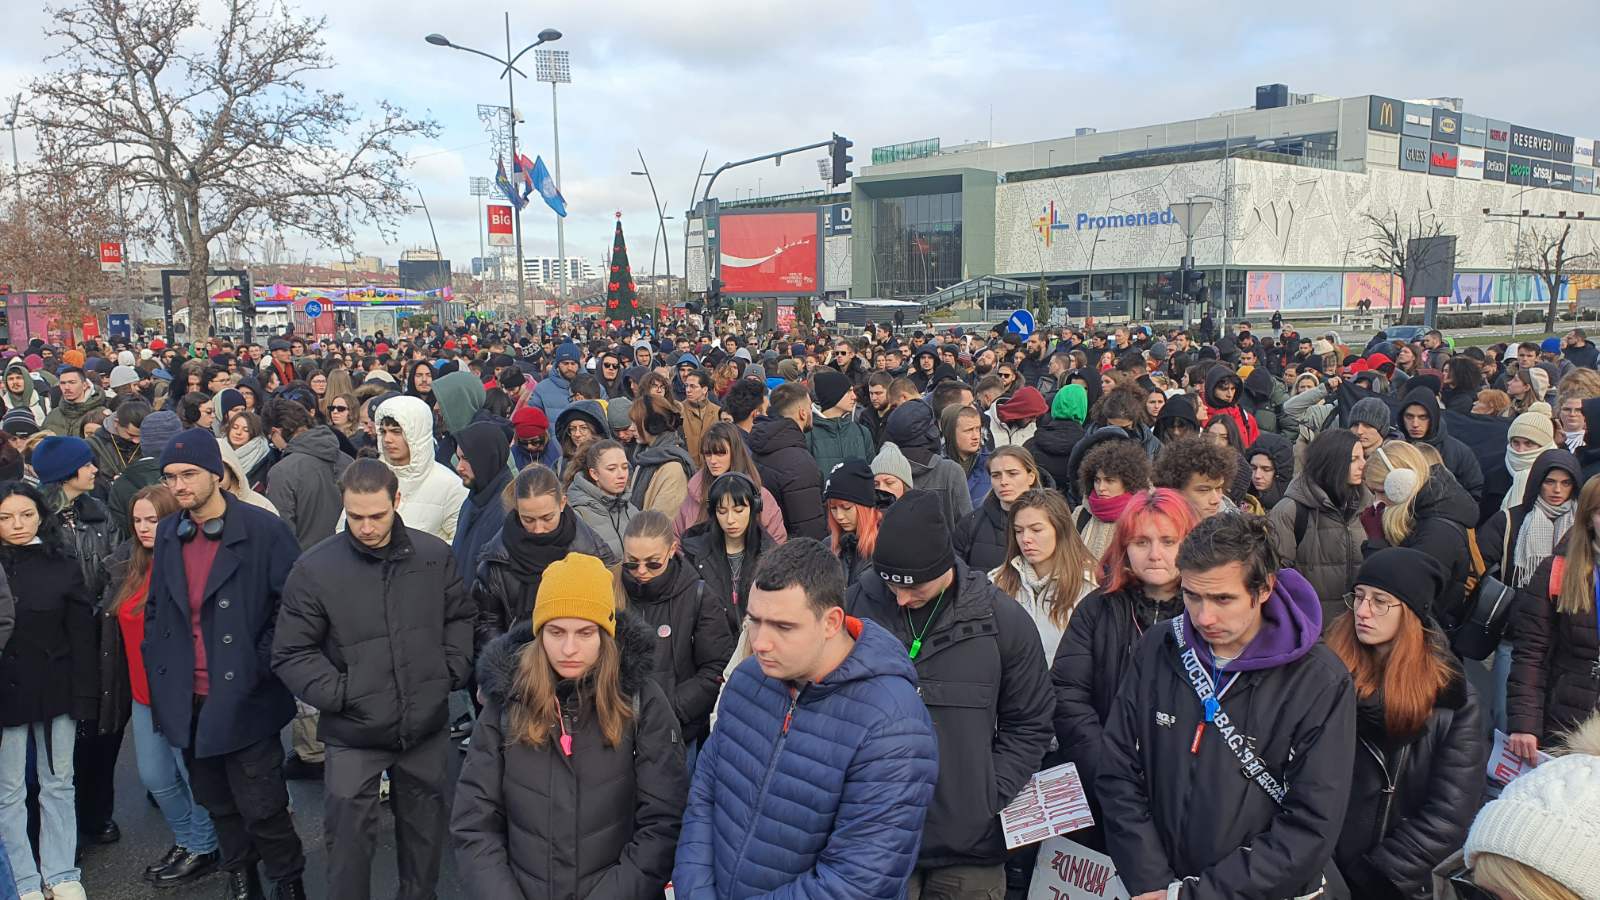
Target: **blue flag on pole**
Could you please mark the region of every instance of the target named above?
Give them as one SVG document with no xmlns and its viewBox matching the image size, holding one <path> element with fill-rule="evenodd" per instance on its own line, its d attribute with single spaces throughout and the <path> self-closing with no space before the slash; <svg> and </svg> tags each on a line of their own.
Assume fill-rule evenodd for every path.
<svg viewBox="0 0 1600 900">
<path fill-rule="evenodd" d="M 516 209 L 520 210 L 525 202 L 519 195 L 515 187 L 507 176 L 503 160 L 497 160 L 497 174 L 495 180 L 496 185 L 508 199 Z"/>
<path fill-rule="evenodd" d="M 533 168 L 532 176 L 534 189 L 538 192 L 547 204 L 558 216 L 567 217 L 566 203 L 548 169 L 543 162 L 542 157 L 536 157 Z"/>
</svg>

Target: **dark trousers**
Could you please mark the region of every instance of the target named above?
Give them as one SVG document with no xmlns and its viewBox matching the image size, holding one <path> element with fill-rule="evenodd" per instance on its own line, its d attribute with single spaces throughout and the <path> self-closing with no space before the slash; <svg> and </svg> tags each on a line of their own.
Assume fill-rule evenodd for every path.
<svg viewBox="0 0 1600 900">
<path fill-rule="evenodd" d="M 95 722 L 80 724 L 79 735 L 74 746 L 74 778 L 77 824 L 79 829 L 85 831 L 98 831 L 113 819 L 115 770 L 124 736 L 123 730 L 104 735 L 95 733 Z"/>
<path fill-rule="evenodd" d="M 183 751 L 194 797 L 209 812 L 217 831 L 224 868 L 241 869 L 260 861 L 265 875 L 274 882 L 301 877 L 305 867 L 305 855 L 288 809 L 288 793 L 282 770 L 284 756 L 279 737 L 274 735 L 231 753 L 203 758 L 195 758 L 193 730 L 197 725 L 204 698 L 197 697 L 192 721 L 190 745 Z"/>
<path fill-rule="evenodd" d="M 449 817 L 444 797 L 449 751 L 448 733 L 443 731 L 406 751 L 352 748 L 327 744 L 324 773 L 325 809 L 324 822 L 328 864 L 328 895 L 343 900 L 369 900 L 371 867 L 379 824 L 379 782 L 384 770 L 390 773 L 390 801 L 393 806 L 399 885 L 396 900 L 434 900 Z"/>
</svg>

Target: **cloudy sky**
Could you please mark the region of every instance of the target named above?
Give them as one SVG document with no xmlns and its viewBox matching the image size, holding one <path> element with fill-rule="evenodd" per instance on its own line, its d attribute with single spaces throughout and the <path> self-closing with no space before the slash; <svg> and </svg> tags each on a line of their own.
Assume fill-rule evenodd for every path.
<svg viewBox="0 0 1600 900">
<path fill-rule="evenodd" d="M 983 139 L 1015 143 L 1069 134 L 1078 125 L 1112 129 L 1193 117 L 1252 104 L 1256 84 L 1283 81 L 1296 91 L 1343 96 L 1376 93 L 1402 98 L 1462 96 L 1469 111 L 1577 136 L 1600 136 L 1600 109 L 1591 73 L 1582 2 L 1458 0 L 1446 7 L 1373 0 L 1273 5 L 1243 0 L 1125 0 L 1109 3 L 921 0 L 611 0 L 602 3 L 561 0 L 512 10 L 513 42 L 519 50 L 544 26 L 562 29 L 575 80 L 560 93 L 563 190 L 572 211 L 566 228 L 566 253 L 596 260 L 608 249 L 616 211 L 622 211 L 636 273 L 648 272 L 656 223 L 646 180 L 631 175 L 643 150 L 669 216 L 686 209 L 701 154 L 710 152 L 707 166 L 824 139 L 836 131 L 855 140 L 858 173 L 874 146 L 938 136 L 948 144 Z M 467 192 L 469 176 L 494 174 L 489 144 L 474 107 L 504 101 L 504 88 L 488 60 L 423 43 L 423 34 L 439 31 L 458 43 L 504 53 L 502 8 L 472 2 L 445 4 L 398 0 L 300 1 L 296 13 L 327 18 L 323 36 L 338 65 L 318 80 L 367 105 L 384 98 L 439 122 L 439 138 L 409 147 L 413 178 L 428 200 L 443 250 L 462 270 L 478 251 L 478 203 Z M 7 96 L 48 69 L 42 33 L 48 13 L 20 2 L 7 15 L 10 37 L 0 48 L 0 92 Z M 819 186 L 814 153 L 726 173 L 716 184 L 721 198 L 811 190 Z M 520 143 L 553 166 L 549 86 L 519 81 Z M 389 242 L 370 229 L 358 249 L 393 260 L 404 247 L 432 245 L 420 211 Z M 555 218 L 537 201 L 523 215 L 527 254 L 555 254 Z M 320 262 L 338 252 L 291 238 L 292 247 Z M 681 225 L 671 221 L 674 271 L 681 272 Z M 23 131 L 17 139 L 26 158 L 32 137 Z"/>
</svg>

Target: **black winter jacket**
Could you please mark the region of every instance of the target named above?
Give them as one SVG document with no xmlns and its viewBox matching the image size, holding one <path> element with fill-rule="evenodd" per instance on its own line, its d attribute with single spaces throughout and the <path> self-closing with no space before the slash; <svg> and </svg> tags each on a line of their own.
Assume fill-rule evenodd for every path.
<svg viewBox="0 0 1600 900">
<path fill-rule="evenodd" d="M 502 533 L 497 532 L 480 553 L 470 593 L 476 613 L 475 646 L 479 651 L 493 639 L 507 632 L 514 623 L 530 620 L 539 580 L 526 581 L 518 577 L 511 567 L 511 559 L 505 545 Z M 609 568 L 613 568 L 620 562 L 599 536 L 579 518 L 576 522 L 576 532 L 569 552 L 596 556 Z M 562 514 L 577 518 L 576 513 L 568 510 Z"/>
<path fill-rule="evenodd" d="M 1420 551 L 1439 561 L 1449 575 L 1444 591 L 1435 607 L 1435 615 L 1448 629 L 1458 621 L 1464 604 L 1466 579 L 1470 564 L 1470 551 L 1467 544 L 1467 530 L 1473 527 L 1479 508 L 1444 467 L 1432 466 L 1427 483 L 1420 490 L 1413 507 L 1414 523 L 1411 532 L 1400 545 Z M 1387 542 L 1369 540 L 1364 545 L 1364 552 L 1370 553 Z"/>
<path fill-rule="evenodd" d="M 1513 657 L 1507 685 L 1507 711 L 1509 732 L 1535 735 L 1542 746 L 1554 741 L 1559 734 L 1573 730 L 1600 708 L 1600 660 L 1600 634 L 1593 605 L 1587 612 L 1560 613 L 1550 582 L 1556 558 L 1565 566 L 1565 540 L 1556 555 L 1542 563 L 1527 586 L 1521 590 L 1507 631 L 1513 645 Z"/>
<path fill-rule="evenodd" d="M 952 543 L 957 556 L 974 569 L 986 573 L 1000 566 L 1005 560 L 1008 531 L 1008 513 L 1001 508 L 998 498 L 992 491 L 980 505 L 959 522 L 952 530 Z"/>
<path fill-rule="evenodd" d="M 1535 509 L 1544 480 L 1553 469 L 1563 470 L 1572 477 L 1574 485 L 1580 487 L 1583 483 L 1580 465 L 1575 457 L 1563 448 L 1553 448 L 1540 454 L 1530 468 L 1519 503 L 1508 510 L 1500 510 L 1493 514 L 1476 532 L 1477 542 L 1487 567 L 1492 570 L 1496 565 L 1501 565 L 1506 583 L 1512 584 L 1516 542 L 1528 512 Z M 1563 536 L 1556 535 L 1557 542 Z"/>
<path fill-rule="evenodd" d="M 99 598 L 106 585 L 106 571 L 105 562 L 113 553 L 121 539 L 121 535 L 105 504 L 89 494 L 82 494 L 57 513 L 62 518 L 62 530 L 78 559 L 83 575 L 85 588 L 90 598 Z"/>
<path fill-rule="evenodd" d="M 733 578 L 726 551 L 720 538 L 714 534 L 709 521 L 699 523 L 685 532 L 681 540 L 682 554 L 704 583 L 707 597 L 715 601 L 728 618 L 730 634 L 737 636 L 741 630 L 741 624 L 757 564 L 762 554 L 773 545 L 772 539 L 759 527 L 747 531 L 744 559 L 736 584 Z"/>
<path fill-rule="evenodd" d="M 684 746 L 675 716 L 662 690 L 651 678 L 652 638 L 646 625 L 625 610 L 618 615 L 616 639 L 620 652 L 622 693 L 633 700 L 634 714 L 616 747 L 605 746 L 589 700 L 568 681 L 560 691 L 563 711 L 572 740 L 573 755 L 562 755 L 554 733 L 539 748 L 508 737 L 509 709 L 520 701 L 510 694 L 521 648 L 534 639 L 529 622 L 522 622 L 488 646 L 478 664 L 477 679 L 488 701 L 478 717 L 456 789 L 451 819 L 458 869 L 472 895 L 499 900 L 659 900 L 671 873 L 688 787 Z"/>
<path fill-rule="evenodd" d="M 0 563 L 15 600 L 16 615 L 14 631 L 0 656 L 0 726 L 8 727 L 46 722 L 66 714 L 79 721 L 93 720 L 98 710 L 97 643 L 92 599 L 86 591 L 78 562 L 68 544 L 57 548 L 35 545 L 0 547 Z"/>
<path fill-rule="evenodd" d="M 626 569 L 621 576 L 628 607 L 655 632 L 654 674 L 679 720 L 685 743 L 701 740 L 709 731 L 709 718 L 722 686 L 722 673 L 734 649 L 734 640 L 725 608 L 698 577 L 695 567 L 680 556 L 673 556 L 664 570 L 648 584 L 639 584 Z"/>
<path fill-rule="evenodd" d="M 1039 467 L 1049 472 L 1057 486 L 1065 493 L 1069 492 L 1068 485 L 1073 484 L 1075 474 L 1069 465 L 1073 449 L 1085 434 L 1084 426 L 1077 421 L 1046 416 L 1039 420 L 1034 436 L 1025 445 L 1033 454 Z"/>
<path fill-rule="evenodd" d="M 1476 503 L 1483 496 L 1484 478 L 1479 460 L 1472 450 L 1459 440 L 1449 435 L 1437 396 L 1428 387 L 1419 387 L 1408 391 L 1395 413 L 1395 426 L 1410 444 L 1427 443 L 1438 449 L 1446 467 Z M 1404 411 L 1411 406 L 1421 406 L 1429 414 L 1429 427 L 1423 438 L 1412 440 L 1404 428 Z M 1477 524 L 1476 511 L 1468 526 Z"/>
<path fill-rule="evenodd" d="M 1066 760 L 1075 763 L 1095 811 L 1096 822 L 1101 822 L 1094 785 L 1103 756 L 1104 729 L 1126 669 L 1130 669 L 1135 648 L 1147 627 L 1135 621 L 1141 605 L 1160 612 L 1142 617 L 1160 622 L 1182 611 L 1182 601 L 1175 597 L 1163 605 L 1144 601 L 1141 588 L 1135 587 L 1113 592 L 1094 590 L 1080 601 L 1056 651 L 1050 674 L 1056 698 L 1054 727 L 1059 747 Z"/>
<path fill-rule="evenodd" d="M 99 701 L 97 719 L 97 734 L 108 735 L 122 732 L 131 716 L 132 686 L 121 628 L 115 609 L 115 602 L 131 556 L 132 540 L 120 544 L 106 563 L 106 583 L 96 610 L 99 671 Z"/>
<path fill-rule="evenodd" d="M 1382 698 L 1378 694 L 1358 701 L 1356 749 L 1349 807 L 1334 856 L 1354 898 L 1429 900 L 1433 897 L 1431 870 L 1460 848 L 1483 799 L 1484 776 L 1489 750 L 1478 701 L 1453 655 L 1441 637 L 1433 648 L 1438 659 L 1452 669 L 1452 678 L 1438 698 L 1420 733 L 1392 737 L 1384 724 Z"/>
<path fill-rule="evenodd" d="M 1222 709 L 1266 769 L 1291 787 L 1281 808 L 1255 781 L 1241 773 L 1241 763 L 1212 725 L 1203 732 L 1198 750 L 1191 750 L 1204 711 L 1185 673 L 1173 620 L 1142 637 L 1106 725 L 1104 757 L 1096 780 L 1108 850 L 1128 891 L 1136 896 L 1186 878 L 1184 900 L 1274 900 L 1308 893 L 1319 886 L 1346 811 L 1355 744 L 1354 697 L 1349 674 L 1336 656 L 1318 641 L 1293 660 L 1269 669 L 1241 672 L 1222 699 Z"/>
<path fill-rule="evenodd" d="M 1037 628 L 1027 611 L 988 582 L 986 574 L 957 559 L 951 591 L 924 630 L 919 623 L 922 645 L 915 661 L 920 693 L 933 721 L 938 739 L 940 775 L 924 828 L 918 866 L 997 865 L 1007 857 L 997 813 L 1012 801 L 1039 766 L 1050 744 L 1051 718 L 1055 705 Z M 876 621 L 909 648 L 912 642 L 906 611 L 899 606 L 885 582 L 872 571 L 850 586 L 845 607 L 851 615 Z M 930 613 L 918 609 L 913 615 L 921 624 Z"/>
<path fill-rule="evenodd" d="M 815 461 L 808 450 L 804 435 L 793 421 L 785 417 L 772 417 L 757 422 L 748 436 L 748 442 L 764 486 L 771 491 L 783 510 L 785 527 L 790 537 L 804 536 L 824 541 L 828 535 L 822 496 L 822 480 Z"/>
<path fill-rule="evenodd" d="M 323 540 L 299 557 L 285 585 L 272 652 L 273 670 L 298 698 L 321 711 L 319 738 L 336 746 L 377 749 L 405 749 L 433 737 L 447 726 L 449 692 L 465 685 L 471 669 L 474 614 L 468 594 L 455 570 L 450 545 L 431 535 L 405 527 L 397 514 L 389 545 L 376 551 L 361 544 L 349 530 Z"/>
</svg>

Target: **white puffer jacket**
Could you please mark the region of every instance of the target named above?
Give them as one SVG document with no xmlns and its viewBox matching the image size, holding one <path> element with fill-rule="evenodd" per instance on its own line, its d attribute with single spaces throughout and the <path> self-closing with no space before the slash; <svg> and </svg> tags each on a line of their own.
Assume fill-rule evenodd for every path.
<svg viewBox="0 0 1600 900">
<path fill-rule="evenodd" d="M 400 484 L 399 513 L 406 526 L 436 536 L 448 543 L 453 541 L 462 504 L 470 493 L 457 474 L 448 467 L 436 461 L 432 411 L 424 401 L 415 397 L 403 395 L 386 400 L 372 416 L 380 424 L 390 418 L 401 427 L 410 449 L 410 458 L 406 465 L 397 467 L 384 460 L 396 474 Z M 342 515 L 339 528 L 345 528 Z"/>
</svg>

